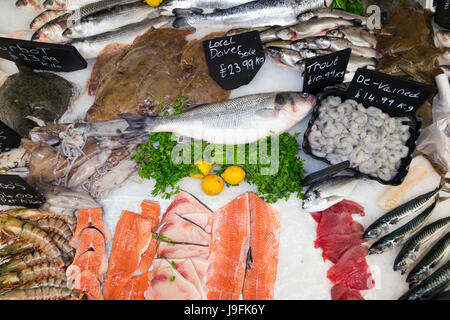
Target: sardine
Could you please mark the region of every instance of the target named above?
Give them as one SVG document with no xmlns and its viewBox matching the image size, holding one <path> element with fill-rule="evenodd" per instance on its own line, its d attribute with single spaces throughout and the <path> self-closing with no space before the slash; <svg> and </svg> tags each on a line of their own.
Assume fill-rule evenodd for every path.
<svg viewBox="0 0 450 320">
<path fill-rule="evenodd" d="M 390 211 L 378 219 L 367 228 L 364 233 L 363 236 L 364 239 L 375 239 L 379 237 L 387 232 L 390 226 L 394 225 L 401 221 L 401 220 L 418 212 L 430 205 L 434 201 L 440 190 L 440 188 L 437 188 L 434 190 L 419 196 L 413 199 Z"/>
<path fill-rule="evenodd" d="M 437 235 L 444 230 L 450 225 L 450 217 L 440 219 L 426 226 L 419 231 L 410 238 L 405 244 L 396 258 L 394 264 L 394 271 L 401 270 L 401 273 L 404 274 L 408 268 L 417 258 L 426 245 L 433 237 Z"/>
<path fill-rule="evenodd" d="M 352 48 L 352 54 L 361 56 L 369 58 L 377 58 L 377 53 L 376 49 L 367 47 L 356 46 L 350 41 L 346 39 L 341 38 L 321 37 L 317 37 L 314 41 L 319 49 L 329 50 L 333 52 L 343 50 L 348 48 Z"/>
<path fill-rule="evenodd" d="M 433 204 L 428 207 L 421 213 L 410 221 L 401 227 L 388 234 L 377 241 L 369 248 L 369 254 L 378 254 L 394 248 L 404 243 L 408 237 L 412 235 L 425 224 L 431 215 L 439 199 L 436 199 Z"/>
<path fill-rule="evenodd" d="M 354 44 L 360 46 L 367 47 L 376 48 L 377 42 L 376 36 L 368 31 L 358 27 L 344 27 L 346 28 L 341 28 L 337 30 L 331 30 L 326 33 L 326 36 L 344 38 L 350 41 Z"/>
<path fill-rule="evenodd" d="M 172 132 L 179 135 L 196 139 L 201 139 L 214 144 L 226 144 L 230 145 L 251 143 L 266 137 L 283 133 L 305 118 L 316 104 L 316 97 L 307 93 L 295 92 L 283 92 L 279 93 L 265 93 L 241 97 L 226 101 L 202 105 L 179 115 L 163 117 L 153 117 L 130 114 L 119 115 L 128 121 L 130 125 L 123 138 L 142 136 L 150 132 Z"/>
<path fill-rule="evenodd" d="M 313 18 L 326 18 L 324 17 L 338 18 L 348 20 L 353 20 L 357 21 L 363 25 L 367 24 L 367 17 L 363 17 L 363 16 L 338 9 L 326 8 L 321 8 L 312 10 L 299 15 L 298 20 L 301 22 L 307 21 Z"/>
<path fill-rule="evenodd" d="M 34 18 L 30 24 L 30 29 L 32 30 L 36 30 L 40 28 L 46 24 L 47 23 L 67 13 L 67 11 L 63 10 L 46 10 Z"/>
<path fill-rule="evenodd" d="M 432 247 L 413 269 L 409 273 L 405 281 L 410 284 L 410 288 L 414 287 L 424 279 L 430 275 L 432 271 L 447 254 L 450 249 L 450 231 L 435 243 Z"/>
<path fill-rule="evenodd" d="M 170 0 L 165 2 L 160 5 L 160 9 L 171 12 L 175 9 L 187 9 L 191 8 L 202 9 L 226 9 L 254 1 L 255 0 Z"/>
<path fill-rule="evenodd" d="M 317 18 L 319 19 L 314 19 L 304 22 L 295 25 L 284 29 L 277 32 L 277 37 L 282 40 L 289 40 L 293 41 L 307 38 L 321 36 L 325 35 L 328 31 L 336 29 L 340 27 L 349 26 L 354 26 L 354 22 L 337 18 Z"/>
<path fill-rule="evenodd" d="M 444 265 L 437 270 L 430 276 L 423 281 L 422 283 L 410 290 L 399 298 L 399 300 L 416 300 L 430 297 L 438 291 L 445 289 L 449 285 L 450 281 L 450 261 L 447 261 Z"/>
<path fill-rule="evenodd" d="M 109 44 L 118 42 L 124 44 L 131 43 L 138 36 L 144 33 L 151 28 L 159 28 L 170 27 L 174 20 L 174 17 L 166 16 L 161 16 L 154 19 L 146 19 L 136 23 L 121 27 L 116 30 L 85 38 L 77 39 L 70 43 L 72 45 L 76 48 L 85 59 L 96 59 L 105 46 L 109 45 Z"/>
<path fill-rule="evenodd" d="M 173 25 L 175 28 L 200 27 L 221 27 L 225 29 L 234 28 L 247 28 L 265 26 L 275 26 L 273 25 L 285 26 L 294 24 L 298 21 L 297 16 L 305 11 L 331 4 L 333 0 L 267 0 L 263 1 L 255 1 L 247 3 L 227 9 L 219 10 L 209 14 L 202 14 L 194 12 L 178 15 Z"/>
<path fill-rule="evenodd" d="M 104 10 L 83 18 L 72 26 L 68 28 L 63 32 L 63 36 L 70 38 L 83 38 L 92 36 L 115 30 L 116 29 L 130 24 L 137 23 L 145 19 L 151 19 L 159 16 L 159 10 L 144 3 L 139 2 L 126 5 L 117 6 L 110 9 Z"/>
<path fill-rule="evenodd" d="M 360 178 L 353 176 L 336 176 L 322 182 L 312 185 L 305 194 L 302 205 L 303 209 L 308 212 L 317 212 L 322 211 L 341 201 L 353 192 Z"/>
</svg>

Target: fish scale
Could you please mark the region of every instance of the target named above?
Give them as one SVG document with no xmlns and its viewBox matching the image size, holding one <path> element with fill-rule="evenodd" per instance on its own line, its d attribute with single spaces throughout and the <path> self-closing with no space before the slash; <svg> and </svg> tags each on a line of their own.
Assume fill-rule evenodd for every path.
<svg viewBox="0 0 450 320">
<path fill-rule="evenodd" d="M 428 225 L 423 228 L 417 233 L 410 238 L 405 244 L 400 252 L 397 256 L 394 263 L 394 270 L 402 270 L 402 274 L 404 274 L 409 265 L 414 262 L 415 259 L 419 254 L 421 250 L 427 242 L 433 238 L 433 236 L 446 229 L 450 223 L 450 217 L 445 217 L 447 218 L 440 219 Z"/>
</svg>

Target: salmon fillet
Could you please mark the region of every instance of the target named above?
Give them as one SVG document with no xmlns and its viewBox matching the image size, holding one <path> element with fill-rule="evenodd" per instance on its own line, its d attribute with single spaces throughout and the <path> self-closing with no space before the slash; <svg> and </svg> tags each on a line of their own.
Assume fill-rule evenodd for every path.
<svg viewBox="0 0 450 320">
<path fill-rule="evenodd" d="M 77 226 L 72 238 L 70 241 L 70 245 L 75 248 L 77 248 L 79 242 L 79 238 L 81 233 L 84 229 L 89 227 L 93 227 L 99 230 L 103 235 L 107 244 L 110 240 L 110 234 L 106 229 L 103 223 L 102 214 L 102 208 L 94 208 L 90 209 L 79 209 L 78 212 Z"/>
<path fill-rule="evenodd" d="M 248 193 L 250 216 L 250 239 L 251 263 L 249 268 L 247 269 L 244 282 L 243 295 L 244 300 L 272 300 L 274 295 L 274 289 L 276 280 L 278 261 L 278 256 L 280 229 L 280 216 L 279 211 L 273 208 L 268 204 L 253 193 Z"/>
<path fill-rule="evenodd" d="M 149 219 L 144 218 L 137 214 L 127 211 L 123 211 L 117 225 L 114 237 L 109 264 L 104 287 L 104 295 L 105 299 L 114 300 L 139 266 L 141 254 L 147 249 L 152 237 L 152 228 L 153 222 Z"/>
<path fill-rule="evenodd" d="M 209 265 L 206 277 L 206 295 L 209 300 L 235 300 L 239 299 L 243 286 L 246 262 L 249 248 L 250 230 L 248 199 L 248 193 L 238 197 L 223 207 L 213 213 L 213 221 L 210 245 L 210 250 L 208 259 Z"/>
<path fill-rule="evenodd" d="M 152 277 L 152 272 L 150 271 L 134 277 L 130 278 L 126 284 L 122 289 L 119 294 L 116 298 L 118 300 L 145 300 L 144 293 L 147 289 L 149 285 L 150 281 Z"/>
<path fill-rule="evenodd" d="M 155 232 L 158 226 L 160 213 L 160 206 L 158 202 L 154 202 L 145 200 L 141 203 L 141 216 L 152 221 L 152 232 Z M 148 271 L 153 261 L 154 257 L 156 253 L 157 243 L 156 239 L 152 238 L 148 247 L 141 256 L 139 267 L 139 271 L 143 273 Z"/>
</svg>

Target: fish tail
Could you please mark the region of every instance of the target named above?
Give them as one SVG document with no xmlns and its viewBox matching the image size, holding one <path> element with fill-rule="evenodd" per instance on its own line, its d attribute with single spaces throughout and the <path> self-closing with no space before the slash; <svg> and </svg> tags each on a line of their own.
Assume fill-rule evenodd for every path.
<svg viewBox="0 0 450 320">
<path fill-rule="evenodd" d="M 123 140 L 130 140 L 144 135 L 147 133 L 152 132 L 154 126 L 154 122 L 156 117 L 151 117 L 142 115 L 130 114 L 119 114 L 120 117 L 128 122 L 129 126 L 121 136 L 120 138 Z"/>
</svg>

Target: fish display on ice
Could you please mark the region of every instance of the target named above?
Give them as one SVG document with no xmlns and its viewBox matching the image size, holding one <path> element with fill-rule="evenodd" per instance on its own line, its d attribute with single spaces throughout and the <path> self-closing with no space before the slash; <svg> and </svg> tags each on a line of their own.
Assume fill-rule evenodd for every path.
<svg viewBox="0 0 450 320">
<path fill-rule="evenodd" d="M 137 115 L 125 114 L 120 115 L 129 122 L 130 126 L 125 132 L 124 137 L 141 136 L 150 132 L 170 132 L 197 139 L 202 139 L 215 144 L 243 144 L 253 142 L 268 136 L 281 134 L 305 118 L 316 104 L 316 97 L 307 93 L 289 92 L 271 93 L 246 96 L 222 102 L 200 106 L 179 115 L 164 117 L 149 117 Z M 259 123 L 258 128 L 252 125 L 255 120 Z"/>
</svg>

